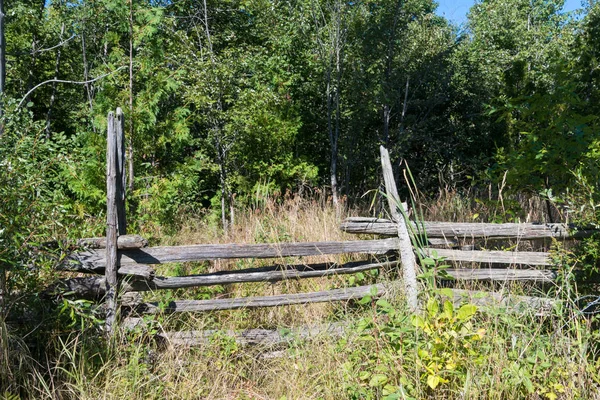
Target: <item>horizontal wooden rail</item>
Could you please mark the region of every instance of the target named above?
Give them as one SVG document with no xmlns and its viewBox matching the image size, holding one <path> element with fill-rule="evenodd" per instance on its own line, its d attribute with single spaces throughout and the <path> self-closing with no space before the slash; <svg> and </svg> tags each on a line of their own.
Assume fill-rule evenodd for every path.
<svg viewBox="0 0 600 400">
<path fill-rule="evenodd" d="M 153 247 L 142 249 L 119 251 L 119 264 L 123 265 L 140 263 L 145 264 L 158 264 L 176 262 L 186 262 L 220 259 L 257 258 L 271 258 L 305 256 L 312 256 L 350 253 L 383 254 L 398 248 L 398 239 L 388 239 L 350 241 L 312 242 L 266 244 L 210 244 L 164 247 Z M 106 264 L 104 251 L 92 250 L 73 254 L 66 259 L 61 268 L 65 270 L 95 272 L 102 273 Z"/>
<path fill-rule="evenodd" d="M 511 313 L 521 313 L 539 316 L 546 316 L 551 315 L 554 307 L 560 302 L 554 299 L 529 296 L 515 295 L 505 293 L 481 291 L 475 291 L 452 289 L 454 304 L 461 304 L 467 302 L 477 306 L 484 311 L 494 311 L 492 310 L 505 311 Z"/>
<path fill-rule="evenodd" d="M 553 270 L 519 269 L 493 269 L 489 268 L 485 269 L 472 269 L 450 268 L 444 270 L 449 276 L 457 280 L 482 281 L 499 281 L 503 282 L 510 281 L 531 281 L 539 283 L 550 283 L 555 281 L 558 275 L 557 271 Z"/>
<path fill-rule="evenodd" d="M 137 249 L 146 247 L 148 244 L 147 240 L 139 235 L 120 235 L 117 240 L 117 245 L 118 249 Z M 94 238 L 86 238 L 77 240 L 77 245 L 81 247 L 92 249 L 106 249 L 106 237 L 98 237 Z"/>
<path fill-rule="evenodd" d="M 553 265 L 549 257 L 549 253 L 541 252 L 524 252 L 502 251 L 463 250 L 439 249 L 426 248 L 421 254 L 425 256 L 431 256 L 434 254 L 445 259 L 446 261 L 457 262 L 489 263 L 494 264 L 529 265 L 537 265 L 546 266 Z"/>
<path fill-rule="evenodd" d="M 375 298 L 383 296 L 390 292 L 392 286 L 388 283 L 316 292 L 230 299 L 198 300 L 188 300 L 172 301 L 167 304 L 149 303 L 129 304 L 137 314 L 148 314 L 184 312 L 200 312 L 246 308 L 272 307 L 289 305 L 339 301 L 346 301 L 371 296 Z M 500 309 L 513 313 L 528 313 L 539 316 L 550 314 L 557 303 L 554 299 L 514 295 L 502 293 L 452 289 L 454 304 L 469 302 L 478 306 L 483 310 Z"/>
<path fill-rule="evenodd" d="M 386 291 L 384 284 L 377 284 L 350 288 L 337 289 L 326 291 L 268 296 L 241 298 L 206 300 L 188 300 L 172 301 L 168 304 L 162 305 L 158 303 L 144 303 L 131 305 L 137 313 L 144 314 L 155 314 L 163 312 L 169 313 L 180 312 L 199 312 L 246 308 L 270 307 L 290 305 L 340 301 L 345 301 L 362 298 L 375 292 L 377 297 L 384 295 Z"/>
<path fill-rule="evenodd" d="M 265 347 L 269 347 L 288 344 L 299 341 L 313 340 L 320 337 L 340 337 L 344 335 L 346 326 L 345 324 L 337 323 L 332 323 L 310 327 L 300 327 L 288 329 L 271 330 L 265 329 L 250 329 L 242 331 L 234 331 L 230 330 L 224 331 L 215 330 L 193 331 L 180 331 L 159 333 L 158 337 L 170 344 L 176 346 L 196 346 L 209 344 L 216 337 L 224 337 L 233 338 L 239 345 L 259 345 Z"/>
<path fill-rule="evenodd" d="M 575 226 L 563 224 L 511 223 L 498 224 L 486 223 L 429 222 L 425 221 L 418 224 L 412 221 L 413 227 L 417 232 L 419 227 L 424 229 L 428 237 L 437 238 L 459 239 L 464 238 L 480 238 L 495 239 L 512 238 L 521 240 L 554 238 L 561 239 L 589 237 L 595 230 L 577 230 Z M 350 233 L 363 234 L 376 234 L 392 236 L 397 234 L 396 224 L 390 220 L 373 218 L 352 217 L 346 219 L 340 226 L 341 230 Z"/>
<path fill-rule="evenodd" d="M 121 292 L 162 290 L 250 282 L 272 282 L 291 279 L 313 278 L 356 273 L 369 270 L 397 266 L 397 261 L 374 263 L 366 261 L 352 262 L 341 265 L 329 263 L 306 265 L 278 266 L 272 266 L 230 271 L 223 271 L 207 274 L 176 277 L 154 277 L 148 280 L 138 280 L 122 281 L 121 286 Z M 71 292 L 80 297 L 89 298 L 99 298 L 105 295 L 104 277 L 98 276 L 96 277 L 82 277 L 63 280 L 60 284 L 66 291 Z"/>
</svg>

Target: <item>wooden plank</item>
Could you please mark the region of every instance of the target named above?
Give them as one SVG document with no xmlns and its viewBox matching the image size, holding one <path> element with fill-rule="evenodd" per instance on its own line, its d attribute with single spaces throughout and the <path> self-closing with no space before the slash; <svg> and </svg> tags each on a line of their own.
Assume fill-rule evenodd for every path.
<svg viewBox="0 0 600 400">
<path fill-rule="evenodd" d="M 109 336 L 113 335 L 114 325 L 116 322 L 118 286 L 117 271 L 118 262 L 117 257 L 117 214 L 116 201 L 117 175 L 116 171 L 117 167 L 116 143 L 114 114 L 111 111 L 108 115 L 107 148 L 107 175 L 106 179 L 107 189 L 107 206 L 106 251 L 105 249 L 106 267 L 105 272 L 107 296 L 106 297 L 107 309 L 105 326 L 106 332 Z"/>
<path fill-rule="evenodd" d="M 349 288 L 337 289 L 326 291 L 268 296 L 227 299 L 201 300 L 188 300 L 172 301 L 168 304 L 162 305 L 158 303 L 144 303 L 133 305 L 135 312 L 143 314 L 155 314 L 163 312 L 171 313 L 180 312 L 199 312 L 247 308 L 272 307 L 289 305 L 341 301 L 345 301 L 362 298 L 375 292 L 375 298 L 385 294 L 386 290 L 383 284 L 365 286 Z"/>
<path fill-rule="evenodd" d="M 124 116 L 121 108 L 119 107 L 116 111 L 116 119 L 115 123 L 116 137 L 116 145 L 117 157 L 116 161 L 117 167 L 116 174 L 117 172 L 116 202 L 118 226 L 117 227 L 119 236 L 127 234 L 126 225 L 126 184 L 125 161 L 124 130 Z"/>
<path fill-rule="evenodd" d="M 373 254 L 383 254 L 397 249 L 397 238 L 375 240 L 289 243 L 267 244 L 209 244 L 182 246 L 152 247 L 143 249 L 119 251 L 119 261 L 121 265 L 140 263 L 145 264 L 158 264 L 174 262 L 184 262 L 223 259 L 250 258 L 269 258 L 313 256 L 350 253 Z M 84 268 L 89 271 L 103 269 L 107 260 L 101 251 L 91 250 L 84 252 L 80 252 L 67 257 L 61 268 L 71 270 L 79 268 Z"/>
<path fill-rule="evenodd" d="M 465 251 L 461 250 L 424 248 L 423 256 L 430 256 L 437 252 L 437 257 L 443 257 L 446 261 L 457 262 L 469 262 L 499 264 L 526 265 L 531 265 L 550 266 L 552 263 L 548 253 L 542 252 L 523 252 L 501 251 L 489 251 L 473 250 Z"/>
<path fill-rule="evenodd" d="M 557 279 L 558 273 L 554 270 L 517 269 L 492 269 L 490 268 L 478 269 L 449 268 L 444 270 L 448 275 L 457 280 L 480 281 L 498 281 L 502 282 L 513 281 L 532 281 L 538 283 L 552 283 Z"/>
<path fill-rule="evenodd" d="M 280 266 L 273 266 L 231 271 L 224 271 L 207 274 L 178 277 L 154 277 L 144 280 L 132 280 L 121 282 L 121 292 L 165 290 L 172 289 L 250 282 L 272 282 L 290 279 L 312 278 L 355 273 L 385 267 L 393 267 L 397 266 L 397 260 L 379 263 L 361 262 L 353 262 L 340 265 L 328 263 L 308 265 Z M 73 292 L 80 297 L 89 298 L 102 298 L 105 294 L 104 277 L 99 277 L 73 278 L 63 281 L 64 290 Z M 120 267 L 119 272 L 129 267 Z"/>
<path fill-rule="evenodd" d="M 147 247 L 148 243 L 146 239 L 145 239 L 139 235 L 120 235 L 117 241 L 117 245 L 118 249 L 137 249 Z M 82 247 L 89 249 L 102 249 L 106 248 L 106 237 L 98 237 L 96 238 L 85 238 L 77 240 L 77 246 Z"/>
<path fill-rule="evenodd" d="M 469 239 L 473 238 L 502 239 L 509 238 L 525 240 L 546 239 L 554 238 L 558 239 L 581 238 L 588 237 L 596 231 L 588 229 L 578 229 L 573 225 L 569 224 L 515 223 L 498 224 L 488 223 L 430 222 L 426 221 L 418 224 L 412 222 L 415 230 L 424 229 L 428 238 Z M 353 217 L 347 219 L 340 225 L 340 229 L 348 233 L 363 234 L 377 234 L 391 236 L 397 235 L 397 226 L 393 221 L 374 218 Z"/>
<path fill-rule="evenodd" d="M 549 298 L 544 298 L 529 296 L 514 295 L 507 293 L 460 290 L 460 289 L 452 289 L 454 305 L 458 305 L 466 303 L 470 303 L 479 307 L 483 311 L 489 312 L 492 311 L 502 311 L 512 313 L 529 314 L 537 316 L 546 316 L 551 315 L 554 308 L 559 302 L 558 300 Z"/>
<path fill-rule="evenodd" d="M 200 330 L 188 331 L 166 332 L 160 333 L 156 335 L 170 345 L 189 347 L 207 345 L 216 337 L 224 337 L 232 338 L 237 343 L 243 346 L 254 346 L 269 347 L 285 345 L 296 342 L 301 341 L 315 340 L 321 337 L 324 338 L 341 337 L 345 335 L 346 324 L 340 323 L 332 323 L 308 327 L 284 328 L 279 330 L 259 329 L 250 329 L 241 331 L 225 330 L 227 331 L 215 330 Z"/>
<path fill-rule="evenodd" d="M 150 281 L 155 278 L 155 271 L 153 267 L 146 265 L 125 265 L 120 267 L 119 266 L 117 273 L 120 277 L 125 278 L 136 280 Z"/>
<path fill-rule="evenodd" d="M 407 302 L 409 308 L 414 314 L 418 309 L 418 293 L 417 274 L 418 268 L 414 254 L 411 240 L 403 214 L 404 210 L 399 211 L 399 207 L 403 207 L 398 194 L 388 150 L 384 146 L 380 146 L 380 154 L 384 180 L 386 189 L 388 204 L 391 216 L 396 223 L 396 228 L 399 241 L 399 249 L 403 274 L 403 281 L 405 289 Z"/>
</svg>

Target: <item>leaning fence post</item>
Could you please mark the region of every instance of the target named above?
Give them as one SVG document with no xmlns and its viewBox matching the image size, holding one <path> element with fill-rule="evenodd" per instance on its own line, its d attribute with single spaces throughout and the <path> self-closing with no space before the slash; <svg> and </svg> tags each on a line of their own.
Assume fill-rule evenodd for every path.
<svg viewBox="0 0 600 400">
<path fill-rule="evenodd" d="M 418 289 L 416 276 L 417 266 L 409 233 L 402 213 L 398 211 L 399 207 L 403 207 L 399 198 L 388 151 L 384 146 L 380 146 L 381 161 L 388 203 L 392 219 L 397 222 L 399 242 L 399 246 L 403 275 L 404 284 L 407 298 L 407 302 L 411 311 L 415 313 L 418 309 Z"/>
<path fill-rule="evenodd" d="M 112 336 L 116 319 L 118 286 L 117 275 L 117 200 L 117 171 L 118 167 L 117 158 L 117 143 L 114 114 L 111 111 L 108 115 L 107 144 L 107 197 L 106 260 L 105 276 L 107 285 L 106 298 L 107 311 L 106 316 L 106 334 Z"/>
<path fill-rule="evenodd" d="M 116 202 L 118 226 L 118 236 L 127 235 L 126 226 L 126 184 L 125 161 L 124 130 L 124 116 L 121 108 L 119 107 L 116 111 L 116 122 L 115 126 L 116 130 L 117 173 L 117 183 Z"/>
</svg>

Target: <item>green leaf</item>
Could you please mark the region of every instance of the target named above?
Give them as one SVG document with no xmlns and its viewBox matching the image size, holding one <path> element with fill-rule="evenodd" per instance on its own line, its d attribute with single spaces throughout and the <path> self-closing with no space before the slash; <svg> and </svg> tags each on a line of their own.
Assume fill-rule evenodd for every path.
<svg viewBox="0 0 600 400">
<path fill-rule="evenodd" d="M 446 300 L 443 305 L 444 310 L 444 314 L 448 319 L 452 319 L 453 315 L 454 308 L 452 303 L 450 301 Z"/>
<path fill-rule="evenodd" d="M 474 316 L 477 310 L 476 306 L 472 304 L 466 304 L 462 306 L 461 306 L 457 313 L 457 318 L 458 320 L 463 322 L 467 321 Z"/>
<path fill-rule="evenodd" d="M 436 316 L 439 310 L 439 305 L 436 299 L 432 297 L 428 299 L 427 306 L 427 310 L 430 316 Z"/>
<path fill-rule="evenodd" d="M 381 386 L 387 383 L 388 379 L 386 375 L 382 374 L 374 374 L 369 382 L 369 386 L 374 387 Z"/>
<path fill-rule="evenodd" d="M 452 289 L 448 288 L 441 288 L 443 289 L 439 289 L 438 292 L 439 294 L 446 297 L 453 298 L 453 293 Z"/>
<path fill-rule="evenodd" d="M 427 380 L 427 385 L 434 391 L 439 384 L 440 382 L 440 380 L 439 376 L 435 375 L 428 375 Z"/>
<path fill-rule="evenodd" d="M 423 329 L 425 326 L 425 322 L 423 318 L 420 316 L 416 315 L 412 317 L 411 322 L 413 326 Z"/>
<path fill-rule="evenodd" d="M 379 299 L 376 303 L 377 306 L 383 309 L 387 309 L 388 310 L 393 308 L 392 306 L 387 300 L 383 299 Z"/>
</svg>

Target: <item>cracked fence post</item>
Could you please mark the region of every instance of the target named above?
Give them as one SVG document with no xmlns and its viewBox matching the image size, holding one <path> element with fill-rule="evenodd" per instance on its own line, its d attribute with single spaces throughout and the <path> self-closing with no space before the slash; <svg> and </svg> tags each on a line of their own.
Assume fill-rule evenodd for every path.
<svg viewBox="0 0 600 400">
<path fill-rule="evenodd" d="M 411 312 L 416 312 L 418 308 L 417 266 L 411 240 L 403 214 L 398 209 L 403 206 L 399 198 L 388 151 L 384 146 L 380 146 L 381 161 L 388 203 L 392 219 L 397 222 L 399 243 L 399 248 L 402 266 L 403 278 L 408 306 Z"/>
<path fill-rule="evenodd" d="M 118 167 L 117 154 L 117 142 L 115 120 L 114 112 L 108 113 L 107 146 L 107 216 L 106 239 L 106 264 L 105 273 L 107 289 L 105 299 L 107 308 L 106 319 L 106 336 L 113 337 L 117 311 L 117 296 L 118 290 L 117 271 L 118 267 L 117 252 L 117 227 L 118 223 L 117 210 L 117 171 Z"/>
</svg>

